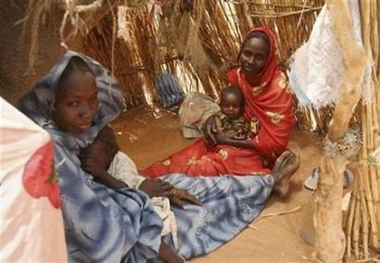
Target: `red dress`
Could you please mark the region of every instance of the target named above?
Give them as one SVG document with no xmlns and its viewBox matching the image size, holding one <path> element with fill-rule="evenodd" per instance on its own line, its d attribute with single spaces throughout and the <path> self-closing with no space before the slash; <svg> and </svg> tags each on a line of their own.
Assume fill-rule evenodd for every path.
<svg viewBox="0 0 380 263">
<path fill-rule="evenodd" d="M 251 137 L 255 149 L 246 149 L 223 145 L 219 145 L 212 149 L 208 148 L 202 138 L 193 144 L 164 160 L 154 164 L 141 172 L 149 177 L 157 177 L 172 173 L 184 173 L 190 176 L 217 176 L 223 174 L 245 175 L 254 174 L 265 174 L 269 173 L 274 162 L 279 155 L 286 149 L 294 123 L 293 106 L 292 94 L 291 94 L 287 84 L 287 79 L 284 73 L 278 68 L 275 56 L 275 40 L 272 32 L 267 27 L 263 27 L 250 31 L 262 31 L 268 35 L 270 42 L 270 49 L 266 65 L 261 74 L 254 77 L 248 78 L 237 68 L 233 69 L 227 73 L 227 77 L 230 84 L 237 85 L 242 89 L 245 99 L 244 119 L 249 123 L 255 117 L 259 122 L 259 129 L 257 134 Z"/>
</svg>

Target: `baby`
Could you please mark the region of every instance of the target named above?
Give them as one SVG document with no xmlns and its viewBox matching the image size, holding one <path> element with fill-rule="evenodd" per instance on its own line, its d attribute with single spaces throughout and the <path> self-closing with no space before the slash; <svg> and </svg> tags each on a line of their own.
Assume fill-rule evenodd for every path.
<svg viewBox="0 0 380 263">
<path fill-rule="evenodd" d="M 132 160 L 127 155 L 120 151 L 113 131 L 108 125 L 102 129 L 94 140 L 92 144 L 81 150 L 79 157 L 81 161 L 81 165 L 82 169 L 90 174 L 99 182 L 111 188 L 117 188 L 130 187 L 135 189 L 139 189 L 140 185 L 147 179 L 139 174 L 136 166 Z M 177 229 L 174 214 L 170 209 L 170 202 L 168 198 L 164 197 L 152 197 L 151 201 L 155 210 L 163 220 L 163 229 L 161 235 L 164 236 L 171 233 L 175 247 L 177 248 Z"/>
<path fill-rule="evenodd" d="M 243 94 L 240 88 L 236 86 L 227 86 L 221 90 L 220 99 L 220 103 L 219 103 L 221 110 L 217 115 L 216 121 L 217 127 L 220 130 L 228 137 L 232 139 L 239 140 L 245 140 L 249 138 L 250 132 L 257 133 L 254 129 L 253 125 L 250 125 L 247 123 L 242 115 L 244 108 L 245 103 Z"/>
</svg>

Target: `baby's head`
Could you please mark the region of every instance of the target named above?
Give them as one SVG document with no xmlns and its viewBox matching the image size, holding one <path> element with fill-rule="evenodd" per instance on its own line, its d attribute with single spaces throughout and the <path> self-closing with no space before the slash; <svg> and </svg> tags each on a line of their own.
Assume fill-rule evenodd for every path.
<svg viewBox="0 0 380 263">
<path fill-rule="evenodd" d="M 244 96 L 241 90 L 238 86 L 230 85 L 221 90 L 220 97 L 220 105 L 222 113 L 226 115 L 228 118 L 233 119 L 238 119 L 241 115 L 244 109 L 244 108 L 245 103 Z"/>
<path fill-rule="evenodd" d="M 111 127 L 105 126 L 98 134 L 97 136 L 91 144 L 85 148 L 81 150 L 80 156 L 91 156 L 96 158 L 97 162 L 104 165 L 104 169 L 107 170 L 112 161 L 119 149 L 117 143 L 114 133 Z"/>
<path fill-rule="evenodd" d="M 68 64 L 60 76 L 56 93 L 54 107 L 52 111 L 52 119 L 60 130 L 76 134 L 82 134 L 91 126 L 98 108 L 98 100 L 97 98 L 98 90 L 95 79 L 95 76 L 91 69 L 83 59 L 77 56 L 73 56 L 70 60 Z"/>
</svg>

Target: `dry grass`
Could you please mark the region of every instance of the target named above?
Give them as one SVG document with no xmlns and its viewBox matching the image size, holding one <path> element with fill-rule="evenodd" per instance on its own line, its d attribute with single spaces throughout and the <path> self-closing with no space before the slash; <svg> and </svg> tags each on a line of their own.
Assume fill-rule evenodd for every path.
<svg viewBox="0 0 380 263">
<path fill-rule="evenodd" d="M 179 1 L 172 0 L 167 2 L 162 9 L 162 15 L 157 15 L 154 23 L 149 23 L 146 19 L 150 10 L 144 6 L 137 9 L 132 8 L 127 11 L 127 18 L 129 31 L 132 41 L 126 42 L 120 39 L 114 40 L 113 27 L 113 17 L 111 12 L 101 20 L 100 25 L 89 32 L 83 39 L 83 51 L 111 68 L 114 64 L 115 74 L 124 86 L 126 99 L 129 105 L 134 106 L 146 103 L 142 90 L 146 92 L 148 97 L 155 98 L 154 77 L 166 70 L 171 72 L 180 78 L 184 75 L 195 85 L 184 87 L 186 91 L 195 90 L 203 90 L 211 96 L 216 97 L 218 92 L 225 83 L 222 74 L 225 68 L 235 64 L 239 45 L 243 35 L 253 26 L 267 25 L 273 29 L 276 34 L 278 45 L 278 56 L 281 63 L 286 66 L 289 56 L 308 38 L 316 16 L 324 1 L 310 1 L 312 6 L 303 6 L 302 0 L 272 1 L 271 5 L 264 4 L 257 1 L 246 1 L 200 0 L 194 1 L 194 11 L 181 13 L 179 9 Z M 112 55 L 112 41 L 115 41 L 114 55 Z"/>
</svg>

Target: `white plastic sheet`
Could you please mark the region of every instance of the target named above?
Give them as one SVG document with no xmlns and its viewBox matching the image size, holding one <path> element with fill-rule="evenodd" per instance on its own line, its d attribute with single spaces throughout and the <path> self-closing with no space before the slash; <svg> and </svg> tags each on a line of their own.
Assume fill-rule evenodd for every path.
<svg viewBox="0 0 380 263">
<path fill-rule="evenodd" d="M 40 164 L 53 164 L 53 152 L 49 134 L 0 97 L 0 122 L 1 132 L 0 136 L 1 154 L 0 163 L 1 175 L 1 220 L 2 224 L 1 231 L 1 262 L 19 262 L 28 263 L 67 262 L 67 256 L 62 215 L 59 206 L 58 186 L 51 184 L 37 184 L 46 182 L 45 177 L 50 178 L 51 169 L 42 169 Z M 56 192 L 49 192 L 52 188 Z M 54 194 L 55 200 L 51 199 Z"/>
</svg>

